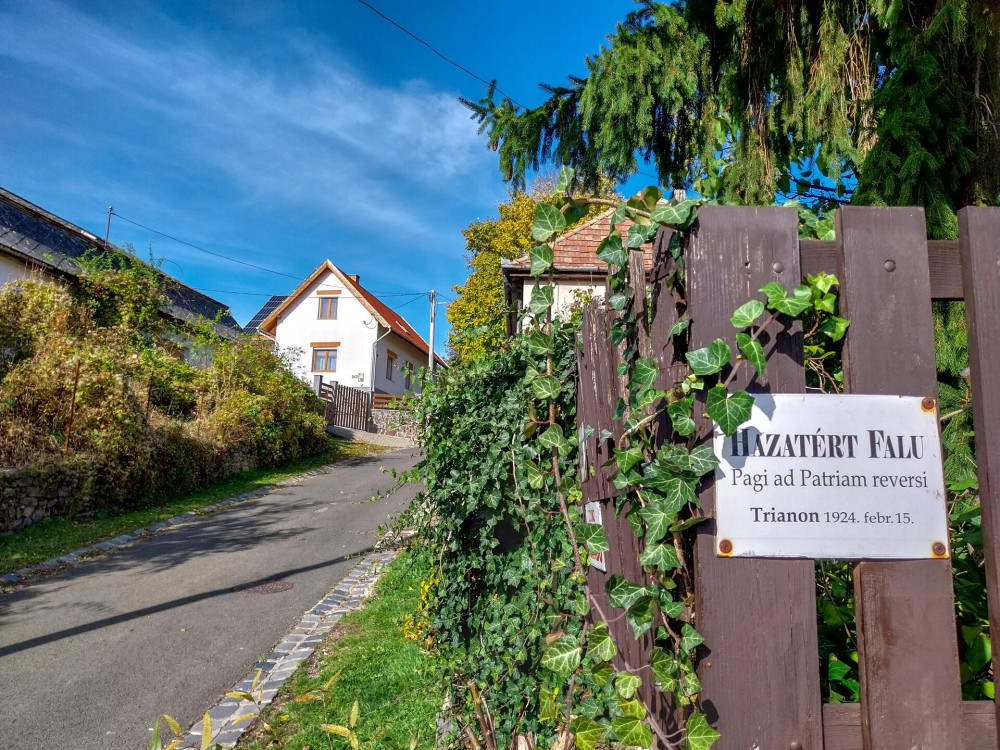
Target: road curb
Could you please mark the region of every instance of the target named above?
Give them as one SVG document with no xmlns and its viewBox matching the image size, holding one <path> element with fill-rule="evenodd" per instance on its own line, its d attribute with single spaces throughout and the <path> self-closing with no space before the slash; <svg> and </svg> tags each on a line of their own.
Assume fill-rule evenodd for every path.
<svg viewBox="0 0 1000 750">
<path fill-rule="evenodd" d="M 207 711 L 211 719 L 211 742 L 232 748 L 252 723 L 251 719 L 236 720 L 250 715 L 254 717 L 269 704 L 303 661 L 307 660 L 343 615 L 360 608 L 371 594 L 384 569 L 401 551 L 401 545 L 385 546 L 390 540 L 385 536 L 327 595 L 303 615 L 301 619 L 278 643 L 265 661 L 255 664 L 245 677 L 234 685 L 229 692 L 252 692 L 257 702 L 225 697 Z M 194 724 L 185 735 L 185 740 L 193 747 L 201 747 L 203 720 Z"/>
<path fill-rule="evenodd" d="M 74 551 L 64 555 L 0 576 L 0 587 L 24 583 L 33 578 L 87 562 L 107 553 L 127 548 L 139 541 L 179 527 L 215 513 L 266 495 L 277 489 L 298 483 L 310 478 L 324 474 L 333 469 L 365 457 L 365 456 L 349 458 L 319 467 L 281 481 L 233 497 L 196 510 L 187 512 L 156 523 Z M 5 593 L 1 588 L 0 593 Z"/>
</svg>

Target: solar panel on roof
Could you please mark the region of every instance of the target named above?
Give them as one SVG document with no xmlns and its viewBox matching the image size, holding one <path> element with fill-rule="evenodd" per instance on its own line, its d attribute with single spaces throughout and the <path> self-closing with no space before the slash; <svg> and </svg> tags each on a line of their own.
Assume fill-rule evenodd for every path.
<svg viewBox="0 0 1000 750">
<path fill-rule="evenodd" d="M 264 321 L 287 297 L 286 295 L 273 295 L 246 325 L 245 330 L 249 332 L 255 332 Z"/>
</svg>

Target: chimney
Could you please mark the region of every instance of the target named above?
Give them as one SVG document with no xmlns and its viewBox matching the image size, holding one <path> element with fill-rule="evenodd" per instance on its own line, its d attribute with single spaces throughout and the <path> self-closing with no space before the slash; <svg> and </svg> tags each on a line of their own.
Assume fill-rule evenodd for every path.
<svg viewBox="0 0 1000 750">
<path fill-rule="evenodd" d="M 359 284 L 360 282 L 360 276 L 356 274 L 347 274 L 347 277 L 353 281 L 354 283 Z"/>
</svg>

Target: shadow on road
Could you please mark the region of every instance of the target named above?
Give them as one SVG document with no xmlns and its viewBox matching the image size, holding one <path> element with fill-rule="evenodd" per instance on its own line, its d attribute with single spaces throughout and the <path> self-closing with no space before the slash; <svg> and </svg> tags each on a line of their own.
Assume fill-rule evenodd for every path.
<svg viewBox="0 0 1000 750">
<path fill-rule="evenodd" d="M 370 552 L 374 548 L 370 546 L 326 561 L 311 565 L 280 571 L 259 579 L 241 584 L 237 587 L 225 587 L 183 597 L 148 607 L 90 622 L 45 635 L 0 647 L 0 658 L 50 643 L 100 629 L 215 597 L 235 593 L 234 588 L 242 589 L 281 579 L 298 574 L 329 567 Z M 27 598 L 31 596 L 30 588 L 12 595 L 8 601 L 12 602 L 22 598 Z"/>
</svg>

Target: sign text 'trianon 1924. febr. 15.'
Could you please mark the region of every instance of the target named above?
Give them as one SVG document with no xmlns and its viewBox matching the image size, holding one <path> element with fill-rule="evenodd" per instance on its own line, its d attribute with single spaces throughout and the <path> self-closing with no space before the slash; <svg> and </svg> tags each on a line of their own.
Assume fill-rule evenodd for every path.
<svg viewBox="0 0 1000 750">
<path fill-rule="evenodd" d="M 729 437 L 716 430 L 714 444 L 720 464 L 716 472 L 717 553 L 726 556 L 861 559 L 905 559 L 947 557 L 948 538 L 940 434 L 934 402 L 916 397 L 809 394 L 757 394 L 750 420 Z"/>
</svg>

